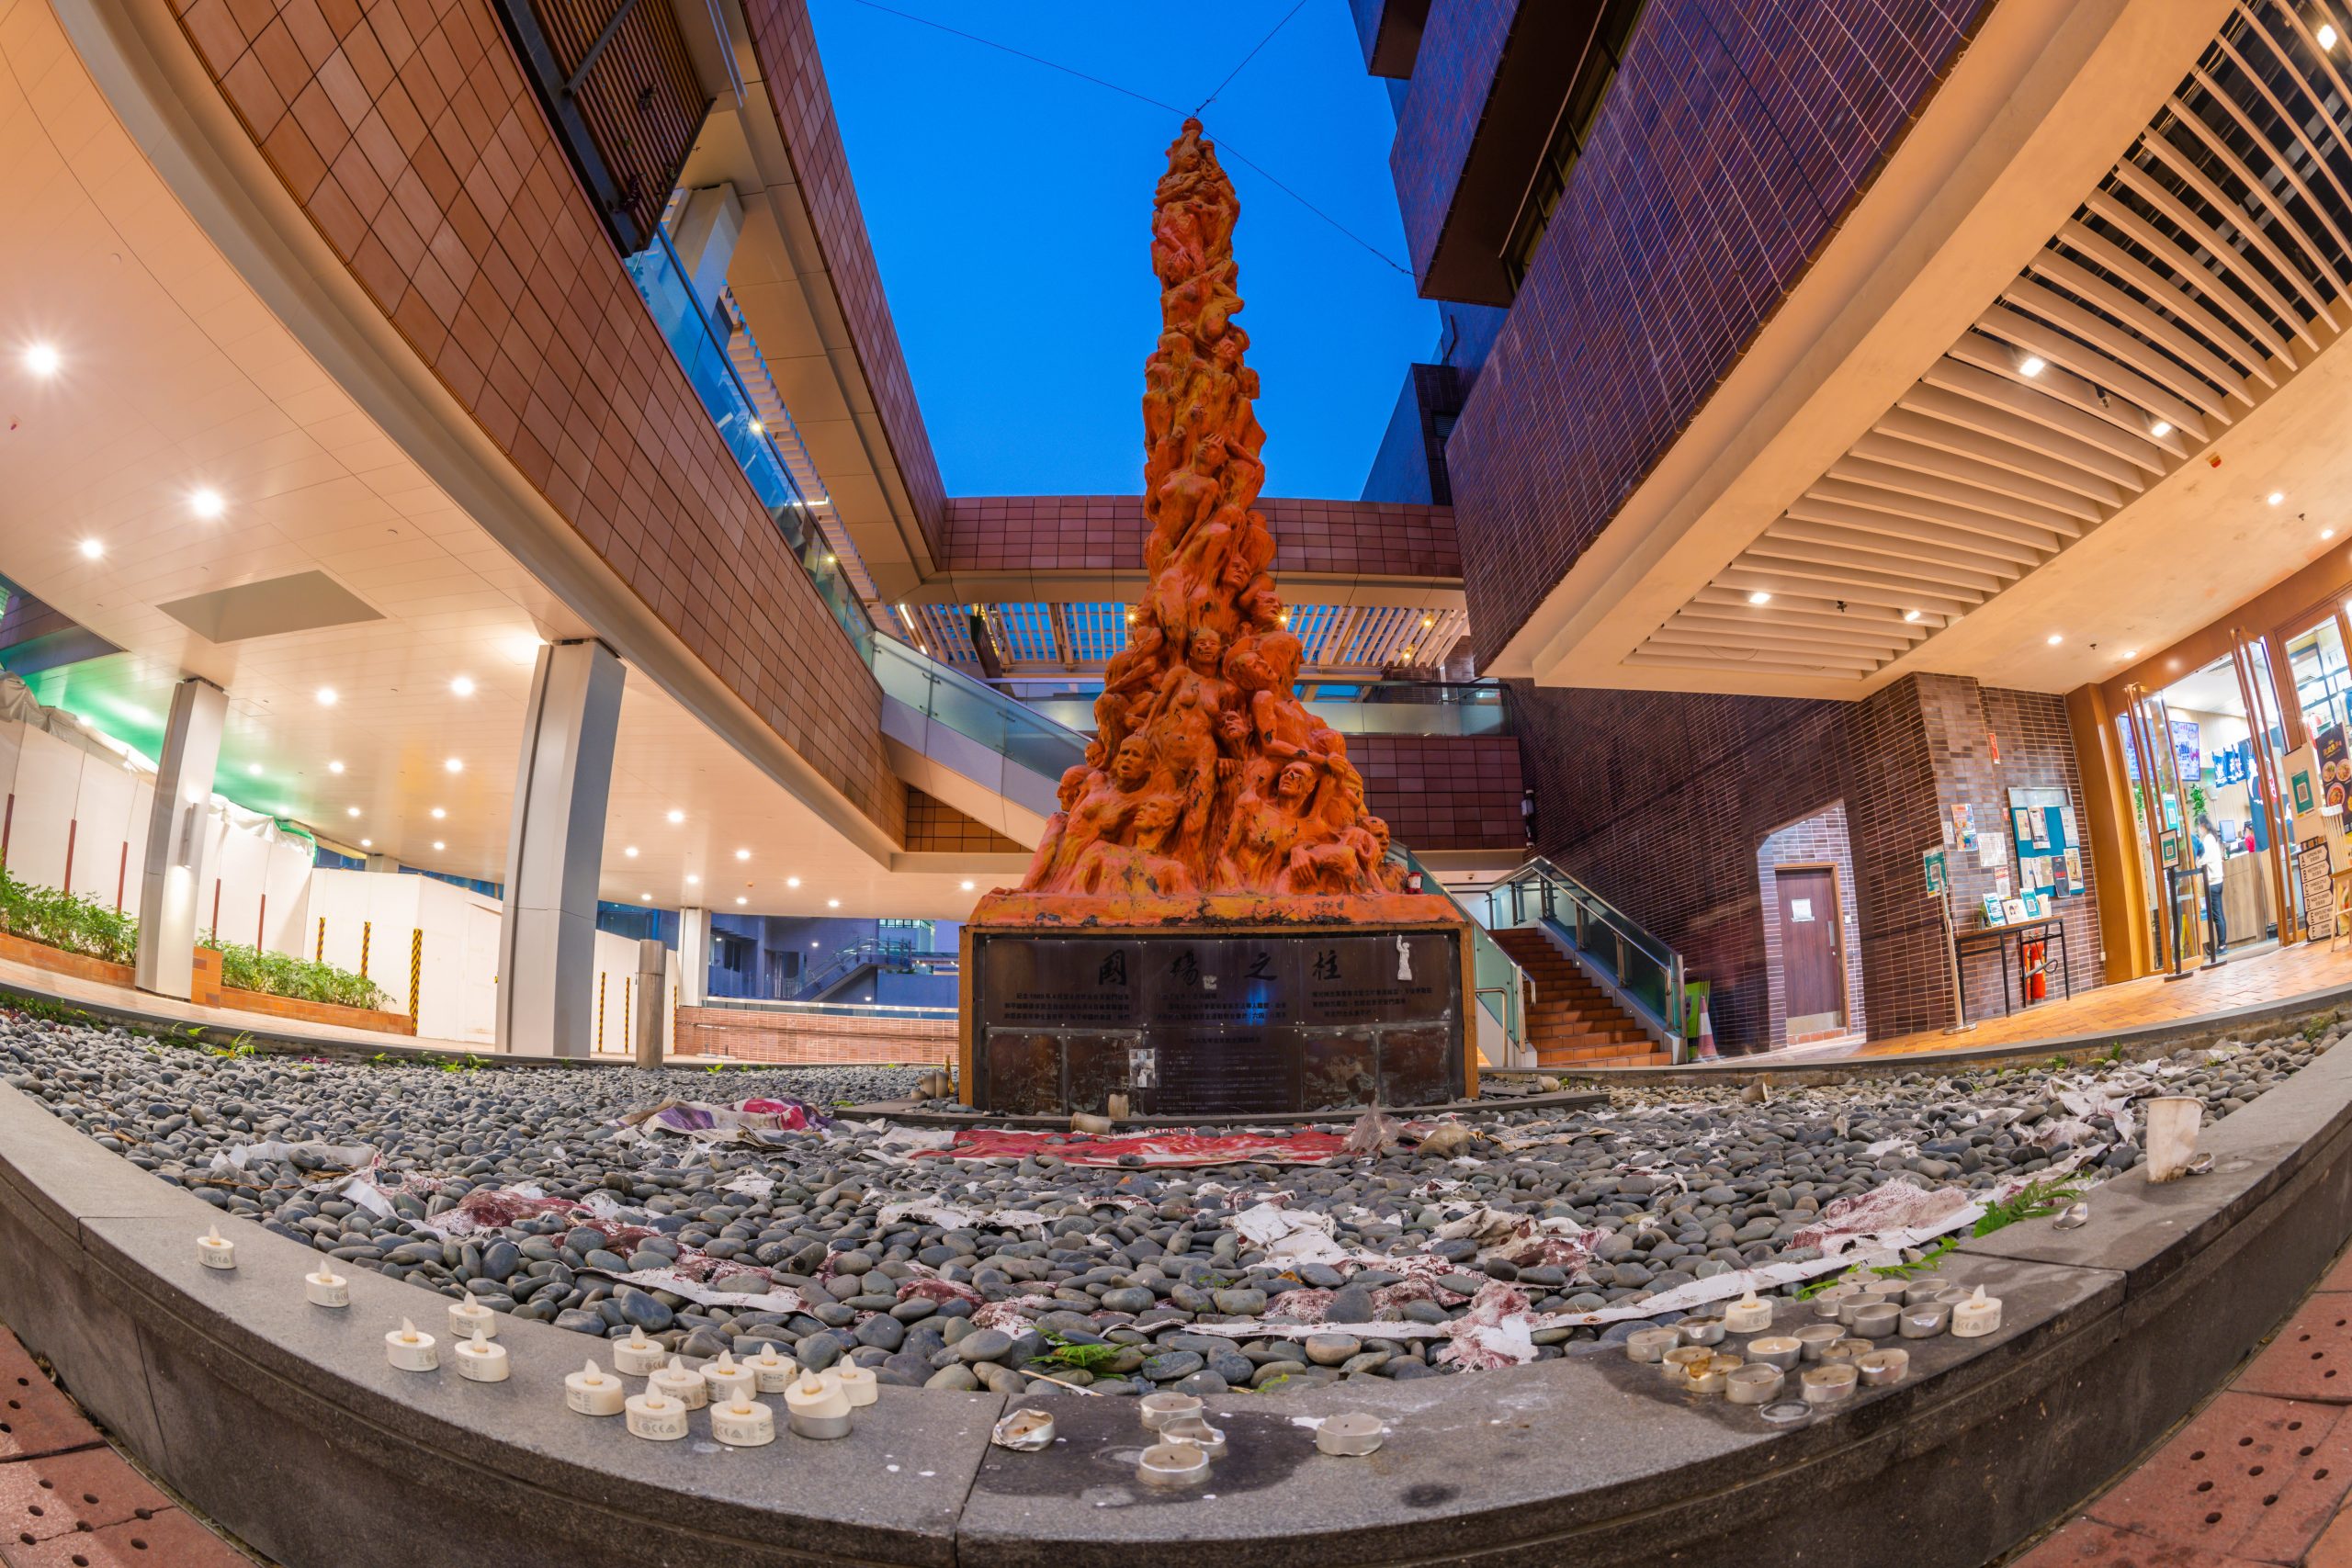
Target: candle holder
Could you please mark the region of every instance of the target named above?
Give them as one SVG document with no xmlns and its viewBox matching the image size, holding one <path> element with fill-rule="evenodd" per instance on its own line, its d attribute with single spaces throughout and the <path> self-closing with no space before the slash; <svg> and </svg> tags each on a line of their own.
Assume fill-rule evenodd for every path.
<svg viewBox="0 0 2352 1568">
<path fill-rule="evenodd" d="M 1759 1333 L 1769 1330 L 1772 1324 L 1774 1306 L 1770 1300 L 1759 1298 L 1752 1288 L 1742 1299 L 1725 1306 L 1723 1322 L 1729 1331 L 1736 1333 Z"/>
<path fill-rule="evenodd" d="M 991 1441 L 997 1446 L 1018 1451 L 1030 1452 L 1044 1451 L 1055 1442 L 1055 1425 L 1052 1416 L 1032 1406 L 1012 1411 L 997 1422 L 992 1431 Z"/>
<path fill-rule="evenodd" d="M 764 1446 L 775 1442 L 776 1432 L 772 1411 L 741 1392 L 732 1398 L 711 1406 L 711 1427 L 714 1439 L 726 1446 L 742 1448 Z"/>
<path fill-rule="evenodd" d="M 1998 1330 L 2002 1322 L 2002 1302 L 1997 1298 L 1988 1298 L 1980 1284 L 1970 1298 L 1954 1305 L 1952 1310 L 1951 1331 L 1956 1337 L 1973 1337 L 1988 1336 Z"/>
<path fill-rule="evenodd" d="M 1833 1342 L 1824 1348 L 1820 1359 L 1824 1363 L 1852 1362 L 1874 1348 L 1871 1340 L 1856 1337 L 1849 1336 Z"/>
<path fill-rule="evenodd" d="M 1202 1415 L 1203 1402 L 1196 1396 L 1174 1393 L 1156 1393 L 1143 1396 L 1137 1403 L 1140 1420 L 1146 1428 L 1156 1431 L 1173 1420 L 1197 1418 Z"/>
<path fill-rule="evenodd" d="M 1138 1482 L 1148 1487 L 1166 1490 L 1180 1490 L 1198 1485 L 1209 1476 L 1210 1457 L 1200 1448 L 1185 1443 L 1161 1442 L 1144 1449 L 1138 1458 L 1136 1475 Z"/>
<path fill-rule="evenodd" d="M 1825 1322 L 1838 1321 L 1844 1303 L 1859 1292 L 1852 1284 L 1840 1284 L 1829 1287 L 1809 1299 L 1815 1319 Z"/>
<path fill-rule="evenodd" d="M 492 1340 L 482 1329 L 477 1327 L 469 1339 L 458 1341 L 455 1347 L 458 1371 L 464 1380 L 483 1382 L 505 1382 L 510 1374 L 509 1358 L 505 1349 Z"/>
<path fill-rule="evenodd" d="M 1781 1427 L 1792 1427 L 1808 1421 L 1815 1412 L 1812 1406 L 1799 1400 L 1783 1400 L 1764 1405 L 1758 1410 L 1759 1416 L 1767 1425 Z"/>
<path fill-rule="evenodd" d="M 1939 1302 L 1905 1308 L 1899 1320 L 1898 1331 L 1901 1337 L 1907 1339 L 1923 1339 L 1939 1336 L 1948 1328 L 1951 1315 L 1951 1307 Z"/>
<path fill-rule="evenodd" d="M 1763 1405 L 1778 1398 L 1785 1383 L 1785 1372 L 1777 1365 L 1751 1362 L 1732 1371 L 1726 1375 L 1724 1391 L 1726 1401 L 1733 1404 Z"/>
<path fill-rule="evenodd" d="M 388 1359 L 396 1370 L 413 1372 L 426 1372 L 437 1369 L 439 1362 L 436 1342 L 432 1335 L 418 1330 L 412 1321 L 404 1318 L 399 1329 L 386 1333 L 385 1339 Z"/>
<path fill-rule="evenodd" d="M 1225 1456 L 1227 1446 L 1225 1431 L 1198 1417 L 1169 1422 L 1159 1430 L 1162 1442 L 1188 1444 L 1199 1448 L 1212 1461 Z"/>
<path fill-rule="evenodd" d="M 1660 1362 L 1660 1372 L 1667 1382 L 1678 1387 L 1687 1386 L 1692 1367 L 1702 1367 L 1713 1359 L 1715 1352 L 1706 1347 L 1679 1346 L 1664 1354 Z"/>
<path fill-rule="evenodd" d="M 1801 1345 L 1803 1360 L 1808 1362 L 1819 1361 L 1828 1347 L 1846 1337 L 1844 1329 L 1837 1325 L 1815 1323 L 1798 1329 L 1794 1336 Z"/>
<path fill-rule="evenodd" d="M 217 1270 L 233 1270 L 236 1267 L 233 1242 L 220 1235 L 216 1223 L 209 1227 L 206 1235 L 197 1238 L 198 1262 L 206 1269 Z"/>
<path fill-rule="evenodd" d="M 1324 1454 L 1338 1457 L 1363 1457 L 1374 1452 L 1385 1439 L 1385 1427 L 1380 1417 L 1367 1413 L 1351 1412 L 1326 1417 L 1316 1431 L 1316 1447 Z"/>
<path fill-rule="evenodd" d="M 680 1401 L 650 1388 L 646 1393 L 628 1397 L 625 1403 L 625 1418 L 627 1429 L 632 1436 L 650 1441 L 673 1441 L 684 1438 L 689 1430 L 687 1407 Z"/>
<path fill-rule="evenodd" d="M 779 1354 L 771 1344 L 763 1342 L 757 1352 L 742 1363 L 754 1374 L 756 1392 L 764 1394 L 782 1393 L 798 1370 L 795 1361 Z"/>
<path fill-rule="evenodd" d="M 1690 1364 L 1684 1371 L 1688 1392 L 1702 1395 L 1716 1395 L 1724 1393 L 1729 1374 L 1745 1364 L 1738 1355 L 1712 1352 L 1706 1361 Z"/>
<path fill-rule="evenodd" d="M 581 1371 L 565 1375 L 566 1406 L 574 1413 L 594 1417 L 607 1417 L 623 1414 L 626 1390 L 619 1378 L 605 1375 L 591 1359 Z"/>
<path fill-rule="evenodd" d="M 876 1403 L 878 1396 L 878 1381 L 871 1369 L 844 1360 L 829 1370 L 854 1409 L 869 1406 Z"/>
<path fill-rule="evenodd" d="M 1905 1306 L 1916 1306 L 1935 1302 L 1948 1288 L 1944 1280 L 1935 1279 L 1925 1278 L 1905 1281 L 1902 1297 Z"/>
<path fill-rule="evenodd" d="M 1784 1371 L 1795 1368 L 1803 1359 L 1804 1342 L 1794 1336 L 1771 1336 L 1754 1338 L 1746 1347 L 1747 1359 L 1752 1363 L 1768 1364 Z"/>
<path fill-rule="evenodd" d="M 461 1302 L 453 1302 L 447 1309 L 450 1336 L 454 1342 L 464 1343 L 479 1332 L 486 1337 L 495 1337 L 498 1331 L 497 1314 L 477 1303 L 469 1285 Z"/>
<path fill-rule="evenodd" d="M 735 1362 L 730 1353 L 723 1348 L 720 1355 L 700 1370 L 700 1375 L 706 1386 L 709 1401 L 714 1404 L 739 1397 L 749 1398 L 756 1392 L 757 1373 Z"/>
<path fill-rule="evenodd" d="M 628 1338 L 611 1342 L 611 1350 L 616 1371 L 625 1376 L 648 1377 L 666 1365 L 672 1356 L 667 1348 L 646 1336 L 641 1325 L 633 1325 Z"/>
<path fill-rule="evenodd" d="M 1623 1342 L 1628 1359 L 1635 1362 L 1657 1363 L 1669 1350 L 1682 1343 L 1678 1330 L 1673 1327 L 1655 1327 L 1634 1330 Z"/>
<path fill-rule="evenodd" d="M 334 1272 L 329 1265 L 322 1262 L 318 1270 L 304 1277 L 305 1298 L 311 1304 L 325 1308 L 343 1309 L 350 1305 L 349 1279 Z"/>
<path fill-rule="evenodd" d="M 690 1410 L 705 1407 L 708 1401 L 709 1389 L 699 1372 L 685 1367 L 682 1358 L 673 1356 L 668 1364 L 650 1374 L 648 1383 L 650 1389 L 678 1402 Z"/>
<path fill-rule="evenodd" d="M 1683 1343 L 1691 1346 L 1711 1347 L 1723 1343 L 1727 1326 L 1722 1318 L 1706 1318 L 1691 1317 L 1676 1325 L 1676 1331 Z"/>
<path fill-rule="evenodd" d="M 1859 1382 L 1859 1372 L 1851 1362 L 1833 1362 L 1805 1369 L 1800 1375 L 1803 1398 L 1810 1405 L 1829 1405 L 1842 1403 L 1852 1396 Z"/>
<path fill-rule="evenodd" d="M 1858 1309 L 1854 1314 L 1850 1326 L 1856 1336 L 1868 1338 L 1886 1337 L 1896 1333 L 1902 1308 L 1891 1301 L 1876 1300 L 1870 1304 Z"/>
<path fill-rule="evenodd" d="M 1887 1348 L 1873 1350 L 1857 1359 L 1855 1364 L 1861 1384 L 1871 1387 L 1890 1386 L 1902 1381 L 1908 1370 L 1909 1353 L 1900 1348 Z"/>
</svg>

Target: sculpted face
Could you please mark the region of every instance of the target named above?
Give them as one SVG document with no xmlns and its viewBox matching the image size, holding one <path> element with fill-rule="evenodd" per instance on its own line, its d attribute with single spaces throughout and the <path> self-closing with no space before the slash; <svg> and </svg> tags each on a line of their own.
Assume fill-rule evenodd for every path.
<svg viewBox="0 0 2352 1568">
<path fill-rule="evenodd" d="M 1283 607 L 1277 591 L 1270 581 L 1261 578 L 1249 588 L 1243 597 L 1242 605 L 1244 613 L 1252 624 L 1262 627 L 1278 625 Z"/>
<path fill-rule="evenodd" d="M 1367 816 L 1362 824 L 1372 835 L 1384 855 L 1390 844 L 1390 830 L 1385 820 L 1376 817 Z"/>
<path fill-rule="evenodd" d="M 1062 775 L 1057 787 L 1057 798 L 1064 810 L 1069 809 L 1082 794 L 1091 771 L 1088 766 L 1082 764 L 1070 767 Z"/>
<path fill-rule="evenodd" d="M 1129 648 L 1147 657 L 1156 654 L 1162 641 L 1164 634 L 1159 623 L 1148 615 L 1141 615 L 1130 622 L 1128 635 Z"/>
<path fill-rule="evenodd" d="M 1312 785 L 1315 770 L 1305 761 L 1293 761 L 1284 767 L 1280 776 L 1278 789 L 1283 797 L 1293 799 L 1305 795 Z"/>
<path fill-rule="evenodd" d="M 1155 795 L 1147 799 L 1136 807 L 1135 821 L 1139 831 L 1149 833 L 1164 832 L 1174 825 L 1178 816 L 1178 804 L 1174 797 L 1167 795 Z"/>
<path fill-rule="evenodd" d="M 1213 628 L 1202 627 L 1193 632 L 1189 648 L 1189 658 L 1193 666 L 1204 674 L 1215 670 L 1222 654 L 1222 640 Z"/>
<path fill-rule="evenodd" d="M 1131 788 L 1140 784 L 1149 772 L 1148 745 L 1142 736 L 1131 736 L 1123 741 L 1111 766 L 1112 776 L 1122 786 Z"/>
</svg>

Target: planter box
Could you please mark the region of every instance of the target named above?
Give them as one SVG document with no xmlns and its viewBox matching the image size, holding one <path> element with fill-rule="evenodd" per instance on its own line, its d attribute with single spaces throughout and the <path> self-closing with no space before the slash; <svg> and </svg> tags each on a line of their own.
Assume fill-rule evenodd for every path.
<svg viewBox="0 0 2352 1568">
<path fill-rule="evenodd" d="M 358 1008 L 292 998 L 225 986 L 221 980 L 221 955 L 219 950 L 199 946 L 195 949 L 191 1000 L 198 1005 L 233 1010 L 309 1022 L 362 1029 L 410 1037 L 416 1033 L 414 1021 L 404 1015 L 379 1010 Z"/>
<path fill-rule="evenodd" d="M 54 947 L 9 933 L 0 932 L 0 956 L 35 968 L 127 988 L 133 986 L 133 968 Z"/>
</svg>

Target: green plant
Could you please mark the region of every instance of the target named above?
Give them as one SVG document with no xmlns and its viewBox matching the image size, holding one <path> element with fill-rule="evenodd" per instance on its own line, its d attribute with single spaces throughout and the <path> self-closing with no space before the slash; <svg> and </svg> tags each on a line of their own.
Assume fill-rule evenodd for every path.
<svg viewBox="0 0 2352 1568">
<path fill-rule="evenodd" d="M 1971 1233 L 1977 1237 L 1986 1236 L 2013 1224 L 2054 1213 L 2087 1190 L 2086 1179 L 2072 1175 L 2055 1181 L 2033 1180 L 2008 1201 L 1989 1204 Z"/>
<path fill-rule="evenodd" d="M 2301 1032 L 2306 1043 L 2315 1043 L 2336 1021 L 2336 1015 L 2333 1010 L 2315 1016 L 2305 1023 Z"/>
<path fill-rule="evenodd" d="M 373 1010 L 383 1008 L 390 998 L 371 979 L 330 964 L 260 949 L 243 943 L 219 942 L 207 932 L 207 942 L 221 952 L 221 981 L 226 987 L 301 1000 Z"/>
<path fill-rule="evenodd" d="M 1119 1357 L 1122 1347 L 1109 1344 L 1077 1344 L 1060 1343 L 1045 1356 L 1032 1359 L 1031 1365 L 1047 1365 L 1083 1371 L 1091 1374 L 1102 1371 Z"/>
<path fill-rule="evenodd" d="M 120 964 L 132 964 L 136 958 L 138 920 L 81 896 L 19 880 L 0 866 L 0 930 L 33 942 Z"/>
</svg>

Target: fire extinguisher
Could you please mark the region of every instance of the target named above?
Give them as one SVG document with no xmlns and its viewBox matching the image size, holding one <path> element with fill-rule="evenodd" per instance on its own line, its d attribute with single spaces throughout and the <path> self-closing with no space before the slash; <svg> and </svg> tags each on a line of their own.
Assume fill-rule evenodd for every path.
<svg viewBox="0 0 2352 1568">
<path fill-rule="evenodd" d="M 2023 963 L 2021 987 L 2024 999 L 2031 1003 L 2047 998 L 2046 942 L 2041 939 L 2021 943 L 2021 956 Z"/>
</svg>

